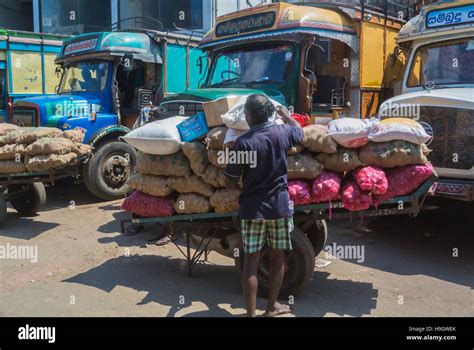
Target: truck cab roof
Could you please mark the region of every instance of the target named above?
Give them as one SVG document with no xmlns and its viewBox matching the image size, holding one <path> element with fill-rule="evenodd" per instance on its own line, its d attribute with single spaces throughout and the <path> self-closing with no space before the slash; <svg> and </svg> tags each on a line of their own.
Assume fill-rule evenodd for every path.
<svg viewBox="0 0 474 350">
<path fill-rule="evenodd" d="M 160 47 L 161 43 L 167 41 L 174 41 L 193 46 L 197 46 L 200 39 L 195 37 L 149 30 L 143 30 L 131 29 L 133 30 L 106 32 L 98 32 L 79 35 L 65 41 L 61 50 L 56 60 L 56 64 L 62 64 L 70 61 L 74 61 L 97 58 L 112 59 L 128 54 L 133 55 L 134 58 L 144 62 L 157 63 L 163 63 Z"/>
</svg>

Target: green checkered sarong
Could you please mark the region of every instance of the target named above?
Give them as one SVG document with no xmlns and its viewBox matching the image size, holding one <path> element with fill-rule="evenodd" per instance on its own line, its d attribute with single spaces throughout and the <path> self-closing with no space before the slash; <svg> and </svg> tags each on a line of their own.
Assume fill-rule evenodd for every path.
<svg viewBox="0 0 474 350">
<path fill-rule="evenodd" d="M 292 248 L 290 235 L 294 228 L 293 218 L 291 217 L 272 220 L 241 220 L 241 230 L 244 252 L 250 254 L 261 251 L 266 243 L 270 248 L 281 250 L 291 250 Z"/>
</svg>

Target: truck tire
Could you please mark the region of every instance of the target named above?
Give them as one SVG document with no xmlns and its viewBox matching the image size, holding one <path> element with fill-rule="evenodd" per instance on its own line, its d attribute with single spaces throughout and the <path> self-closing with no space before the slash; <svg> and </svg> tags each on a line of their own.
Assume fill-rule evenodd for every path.
<svg viewBox="0 0 474 350">
<path fill-rule="evenodd" d="M 0 224 L 6 221 L 7 217 L 7 202 L 4 196 L 0 192 Z"/>
<path fill-rule="evenodd" d="M 117 141 L 102 144 L 83 168 L 83 174 L 84 182 L 88 190 L 95 196 L 103 200 L 116 200 L 124 197 L 128 190 L 127 181 L 132 173 L 137 162 L 137 157 L 135 149 L 129 145 L 125 143 Z"/>
<path fill-rule="evenodd" d="M 306 231 L 306 233 L 314 248 L 315 256 L 318 256 L 323 249 L 325 245 L 327 240 L 328 232 L 327 224 L 325 220 L 317 220 L 314 225 L 310 226 Z"/>
<path fill-rule="evenodd" d="M 36 216 L 37 213 L 40 212 L 46 203 L 46 199 L 47 197 L 45 188 L 43 183 L 31 183 L 33 184 L 19 185 L 12 185 L 8 187 L 8 196 L 11 203 L 13 207 L 18 213 L 22 217 L 31 217 Z"/>
<path fill-rule="evenodd" d="M 279 298 L 283 299 L 296 294 L 304 290 L 312 278 L 314 272 L 315 262 L 315 255 L 313 245 L 305 234 L 296 226 L 291 236 L 293 250 L 290 252 L 285 252 L 286 258 L 285 274 L 279 296 Z M 260 264 L 258 272 L 258 294 L 263 297 L 268 296 L 269 286 L 269 260 L 265 250 L 263 250 L 261 256 Z M 242 273 L 243 268 L 243 259 L 239 258 L 235 258 L 235 262 Z M 244 256 L 242 252 L 242 257 Z"/>
</svg>

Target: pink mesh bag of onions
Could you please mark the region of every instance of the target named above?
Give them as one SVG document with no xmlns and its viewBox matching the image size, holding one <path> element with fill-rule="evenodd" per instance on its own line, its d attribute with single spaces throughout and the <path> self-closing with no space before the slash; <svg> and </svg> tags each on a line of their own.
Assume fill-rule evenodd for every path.
<svg viewBox="0 0 474 350">
<path fill-rule="evenodd" d="M 125 200 L 122 205 L 122 209 L 142 217 L 158 217 L 169 216 L 173 215 L 173 206 L 171 200 L 166 197 L 156 197 L 145 194 L 139 191 L 135 191 L 129 196 Z"/>
<path fill-rule="evenodd" d="M 385 173 L 383 169 L 376 167 L 369 166 L 363 167 L 357 169 L 353 172 L 353 176 L 355 180 L 361 189 L 361 190 L 370 192 L 377 195 L 386 193 L 388 189 L 388 182 Z"/>
<path fill-rule="evenodd" d="M 384 194 L 374 196 L 374 204 L 377 206 L 384 201 L 394 197 L 408 194 L 416 190 L 420 185 L 431 177 L 434 173 L 433 166 L 429 163 L 422 165 L 412 165 L 394 168 L 386 170 L 386 175 L 388 182 L 388 191 Z"/>
<path fill-rule="evenodd" d="M 367 192 L 362 191 L 357 183 L 352 180 L 350 180 L 343 185 L 342 194 L 342 201 L 343 207 L 351 211 L 361 211 L 369 209 L 373 202 L 371 195 Z"/>
<path fill-rule="evenodd" d="M 313 203 L 318 203 L 336 200 L 340 198 L 340 193 L 342 178 L 340 175 L 334 172 L 325 170 L 320 176 L 315 179 L 313 183 L 312 188 L 311 198 Z"/>
<path fill-rule="evenodd" d="M 310 204 L 311 198 L 310 187 L 306 181 L 297 180 L 293 180 L 288 182 L 290 200 L 294 202 L 295 205 L 303 205 Z"/>
</svg>

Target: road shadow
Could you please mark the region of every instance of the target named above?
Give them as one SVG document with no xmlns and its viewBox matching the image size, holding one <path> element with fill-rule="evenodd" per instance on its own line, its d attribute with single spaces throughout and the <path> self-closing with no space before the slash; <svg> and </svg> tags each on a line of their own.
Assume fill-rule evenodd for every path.
<svg viewBox="0 0 474 350">
<path fill-rule="evenodd" d="M 347 280 L 342 280 L 333 278 L 329 279 L 329 273 L 316 270 L 313 279 L 305 290 L 299 295 L 295 296 L 295 302 L 293 307 L 294 315 L 298 317 L 322 317 L 329 313 L 341 316 L 346 316 L 359 317 L 370 314 L 372 310 L 376 309 L 378 294 L 378 290 L 374 288 L 372 283 Z"/>
<path fill-rule="evenodd" d="M 37 221 L 32 218 L 24 218 L 20 217 L 16 212 L 10 211 L 9 210 L 7 219 L 0 226 L 0 236 L 5 237 L 13 238 L 15 239 L 30 240 L 59 226 L 60 225 L 56 223 Z"/>
<path fill-rule="evenodd" d="M 469 222 L 472 218 L 473 211 L 470 218 L 457 206 L 455 210 L 437 209 L 423 212 L 415 218 L 407 216 L 389 216 L 364 220 L 369 231 L 359 232 L 355 235 L 349 227 L 347 222 L 340 221 L 329 224 L 330 239 L 328 245 L 334 243 L 345 246 L 356 245 L 362 245 L 365 249 L 365 260 L 359 264 L 369 267 L 400 275 L 425 275 L 449 282 L 474 288 L 474 273 L 472 267 L 474 263 L 474 238 L 472 226 Z"/>
<path fill-rule="evenodd" d="M 210 309 L 206 311 L 191 312 L 186 316 L 230 316 L 231 314 L 218 306 L 218 304 L 227 303 L 234 307 L 242 307 L 241 300 L 238 273 L 233 267 L 200 264 L 195 267 L 193 277 L 189 278 L 186 273 L 186 260 L 168 257 L 149 256 L 135 256 L 114 258 L 95 268 L 68 279 L 62 282 L 75 283 L 97 288 L 106 292 L 110 292 L 118 286 L 124 286 L 148 294 L 136 305 L 144 305 L 155 302 L 159 304 L 170 308 L 166 317 L 172 317 L 180 311 L 189 307 L 195 303 L 203 303 Z"/>
<path fill-rule="evenodd" d="M 84 184 L 76 182 L 73 178 L 60 179 L 53 185 L 49 185 L 46 187 L 47 197 L 46 205 L 42 211 L 50 211 L 75 206 L 82 206 L 93 205 L 99 203 L 105 203 L 102 209 L 113 205 L 113 202 L 106 202 L 92 195 L 87 189 Z"/>
<path fill-rule="evenodd" d="M 137 305 L 145 305 L 154 302 L 170 308 L 166 317 L 173 317 L 185 313 L 185 317 L 219 317 L 235 316 L 221 306 L 225 305 L 231 309 L 244 309 L 244 302 L 241 294 L 239 272 L 232 266 L 221 266 L 210 263 L 201 263 L 196 266 L 191 278 L 186 275 L 186 263 L 184 259 L 152 255 L 113 258 L 107 261 L 101 265 L 63 281 L 69 283 L 75 283 L 96 288 L 109 293 L 118 286 L 124 286 L 147 294 Z M 315 278 L 310 283 L 306 291 L 296 297 L 297 302 L 294 307 L 294 315 L 309 317 L 321 317 L 328 313 L 340 315 L 359 316 L 369 314 L 376 306 L 377 292 L 370 283 L 363 283 L 333 279 L 327 279 L 328 273 L 320 272 L 315 272 Z M 208 310 L 193 311 L 184 309 L 197 304 L 204 305 Z M 265 307 L 266 299 L 258 298 L 258 308 L 262 311 Z"/>
<path fill-rule="evenodd" d="M 98 227 L 97 231 L 109 235 L 98 239 L 98 242 L 104 244 L 115 243 L 121 247 L 132 247 L 136 246 L 143 247 L 154 244 L 157 239 L 162 237 L 162 233 L 165 226 L 154 223 L 143 224 L 144 230 L 133 236 L 125 236 L 121 231 L 120 220 L 128 220 L 131 218 L 131 214 L 124 211 L 112 213 L 112 220 Z M 179 231 L 178 238 L 179 236 L 179 243 L 181 246 L 184 241 L 182 231 Z M 131 226 L 128 223 L 126 227 Z"/>
</svg>

